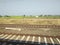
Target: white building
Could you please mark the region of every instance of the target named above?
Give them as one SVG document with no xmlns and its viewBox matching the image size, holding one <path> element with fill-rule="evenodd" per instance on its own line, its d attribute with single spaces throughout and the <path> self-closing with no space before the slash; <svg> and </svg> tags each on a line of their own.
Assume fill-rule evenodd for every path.
<svg viewBox="0 0 60 45">
<path fill-rule="evenodd" d="M 40 16 L 35 16 L 37 18 Z"/>
</svg>

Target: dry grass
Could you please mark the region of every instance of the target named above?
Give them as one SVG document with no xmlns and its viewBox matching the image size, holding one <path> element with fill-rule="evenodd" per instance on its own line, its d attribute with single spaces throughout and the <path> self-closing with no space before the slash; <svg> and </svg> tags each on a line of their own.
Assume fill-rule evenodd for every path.
<svg viewBox="0 0 60 45">
<path fill-rule="evenodd" d="M 4 18 L 0 18 L 0 24 L 28 24 L 41 25 L 60 25 L 60 19 L 36 19 L 34 18 L 30 19 L 32 18 L 28 19 L 30 18 L 26 19 L 28 18 L 24 19 L 12 19 Z"/>
</svg>

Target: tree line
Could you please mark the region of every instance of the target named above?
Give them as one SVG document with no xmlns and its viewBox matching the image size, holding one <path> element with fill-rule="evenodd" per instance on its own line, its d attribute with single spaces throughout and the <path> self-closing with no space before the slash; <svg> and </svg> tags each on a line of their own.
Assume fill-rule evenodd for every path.
<svg viewBox="0 0 60 45">
<path fill-rule="evenodd" d="M 39 16 L 37 18 L 60 18 L 60 15 L 28 15 L 29 16 L 25 15 L 22 15 L 23 18 L 28 17 L 34 17 L 35 18 L 37 16 Z M 3 15 L 0 15 L 0 19 L 2 17 L 12 17 L 8 15 L 1 16 Z"/>
</svg>

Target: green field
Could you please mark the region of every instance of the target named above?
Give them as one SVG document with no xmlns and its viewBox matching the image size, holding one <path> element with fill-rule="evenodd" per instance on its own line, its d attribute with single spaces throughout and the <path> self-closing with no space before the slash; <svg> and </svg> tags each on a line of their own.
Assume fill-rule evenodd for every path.
<svg viewBox="0 0 60 45">
<path fill-rule="evenodd" d="M 27 24 L 40 25 L 60 25 L 60 16 L 38 16 L 40 17 L 32 16 L 4 16 L 0 17 L 0 24 Z"/>
</svg>

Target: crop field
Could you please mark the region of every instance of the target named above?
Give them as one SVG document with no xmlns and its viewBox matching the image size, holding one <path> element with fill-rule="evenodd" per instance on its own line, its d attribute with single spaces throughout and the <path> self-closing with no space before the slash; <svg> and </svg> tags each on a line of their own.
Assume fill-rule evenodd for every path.
<svg viewBox="0 0 60 45">
<path fill-rule="evenodd" d="M 28 18 L 20 19 L 16 19 L 12 18 L 14 19 L 8 18 L 0 18 L 0 24 L 26 24 L 39 25 L 60 25 L 60 19 L 37 19 L 39 18 L 35 19 L 37 18 L 33 18 L 27 19 Z"/>
<path fill-rule="evenodd" d="M 60 16 L 58 15 L 59 16 L 55 15 L 55 16 L 48 15 L 36 17 L 37 16 L 26 16 L 22 15 L 24 16 L 0 16 L 0 24 L 26 24 L 39 25 L 60 25 Z"/>
</svg>

